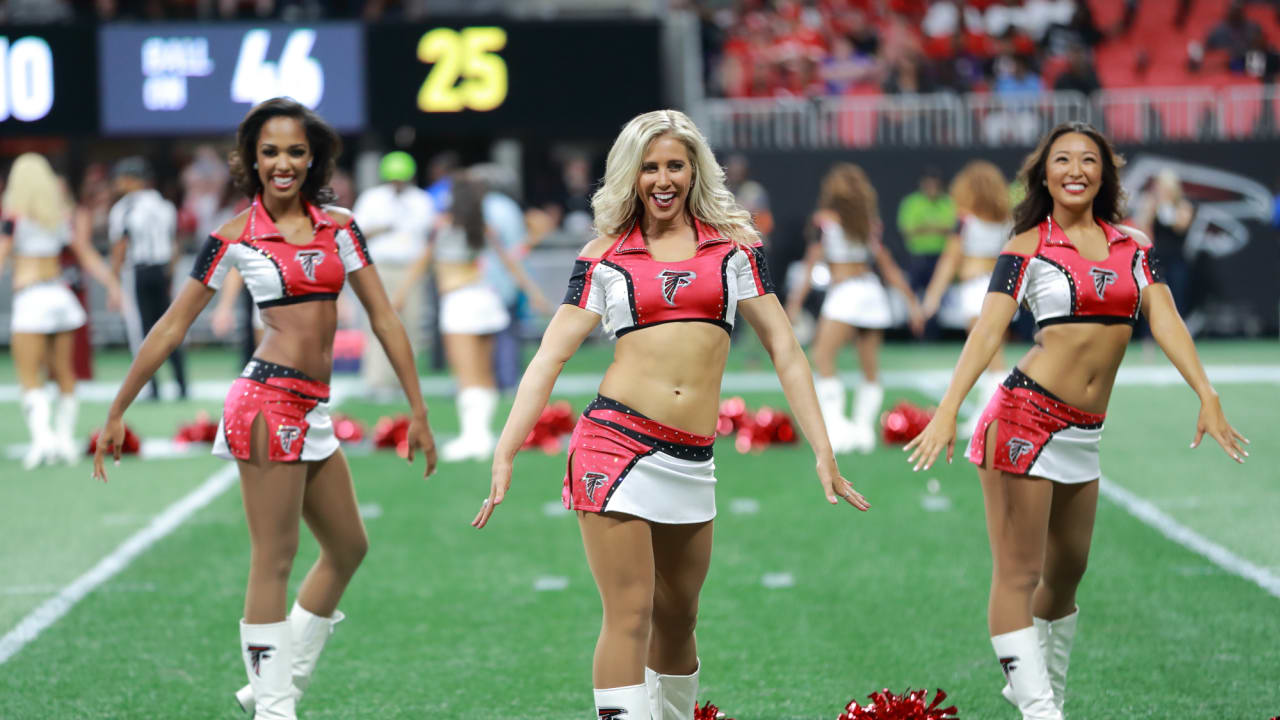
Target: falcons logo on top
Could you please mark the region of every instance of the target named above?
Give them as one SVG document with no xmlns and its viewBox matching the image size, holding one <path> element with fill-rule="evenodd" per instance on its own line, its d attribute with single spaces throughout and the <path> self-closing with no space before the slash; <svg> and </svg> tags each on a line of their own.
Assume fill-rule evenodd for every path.
<svg viewBox="0 0 1280 720">
<path fill-rule="evenodd" d="M 295 255 L 295 259 L 300 265 L 306 278 L 312 282 L 316 282 L 316 268 L 323 262 L 325 253 L 319 250 L 300 250 Z"/>
<path fill-rule="evenodd" d="M 690 285 L 697 276 L 696 272 L 690 271 L 662 270 L 656 277 L 663 281 L 662 293 L 665 301 L 670 305 L 675 306 L 674 298 L 677 291 L 681 288 Z"/>
<path fill-rule="evenodd" d="M 1107 268 L 1092 267 L 1089 272 L 1093 279 L 1096 293 L 1100 299 L 1105 299 L 1105 291 L 1108 286 L 1116 283 L 1118 277 L 1116 272 Z"/>
</svg>

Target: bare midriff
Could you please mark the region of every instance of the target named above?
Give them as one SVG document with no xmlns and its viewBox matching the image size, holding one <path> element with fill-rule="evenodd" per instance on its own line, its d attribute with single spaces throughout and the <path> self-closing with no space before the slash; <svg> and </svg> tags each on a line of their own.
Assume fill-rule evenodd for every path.
<svg viewBox="0 0 1280 720">
<path fill-rule="evenodd" d="M 996 258 L 981 257 L 973 256 L 964 256 L 961 260 L 957 273 L 958 279 L 962 282 L 977 277 L 989 275 L 993 272 L 996 264 Z"/>
<path fill-rule="evenodd" d="M 614 358 L 600 386 L 600 394 L 618 401 L 655 421 L 694 434 L 713 436 L 718 416 L 720 390 L 730 345 L 730 337 L 723 327 L 700 321 L 666 323 L 633 331 L 622 336 L 617 341 Z"/>
<path fill-rule="evenodd" d="M 1095 323 L 1065 323 L 1044 327 L 1036 334 L 1034 347 L 1017 363 L 1020 370 L 1066 403 L 1086 412 L 1105 414 L 1116 376 L 1132 333 L 1132 327 L 1125 324 L 1107 325 Z"/>
<path fill-rule="evenodd" d="M 828 263 L 830 275 L 830 287 L 849 279 L 863 275 L 872 271 L 868 263 L 854 262 L 849 262 L 847 263 Z"/>
<path fill-rule="evenodd" d="M 337 322 L 336 302 L 332 300 L 318 300 L 271 307 L 260 310 L 265 332 L 255 352 L 255 357 L 298 370 L 318 382 L 329 383 L 333 361 L 333 345 Z"/>
<path fill-rule="evenodd" d="M 481 277 L 478 264 L 473 262 L 469 263 L 440 262 L 436 263 L 436 277 L 439 293 L 443 295 L 474 283 L 478 281 Z"/>
<path fill-rule="evenodd" d="M 15 256 L 13 262 L 13 275 L 12 286 L 15 291 L 21 290 L 27 287 L 59 278 L 61 273 L 60 263 L 58 257 Z"/>
</svg>

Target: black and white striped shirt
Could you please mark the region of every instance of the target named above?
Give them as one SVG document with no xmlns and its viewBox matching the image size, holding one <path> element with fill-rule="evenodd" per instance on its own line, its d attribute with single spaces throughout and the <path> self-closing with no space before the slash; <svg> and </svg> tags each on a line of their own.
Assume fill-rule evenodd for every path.
<svg viewBox="0 0 1280 720">
<path fill-rule="evenodd" d="M 126 239 L 129 261 L 135 265 L 168 264 L 172 258 L 174 239 L 177 228 L 177 212 L 173 204 L 166 200 L 154 188 L 131 192 L 119 200 L 110 210 L 108 221 L 109 239 L 113 244 Z"/>
</svg>

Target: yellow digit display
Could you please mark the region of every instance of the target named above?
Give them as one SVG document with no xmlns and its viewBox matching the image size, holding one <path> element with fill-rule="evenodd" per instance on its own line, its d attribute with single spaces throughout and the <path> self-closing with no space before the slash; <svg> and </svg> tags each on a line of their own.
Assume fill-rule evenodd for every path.
<svg viewBox="0 0 1280 720">
<path fill-rule="evenodd" d="M 507 34 L 501 27 L 466 27 L 460 30 L 449 28 L 435 28 L 425 33 L 419 40 L 417 54 L 419 60 L 432 66 L 418 94 L 418 108 L 424 112 L 457 112 L 467 109 L 481 112 L 496 109 L 505 101 L 508 93 L 508 70 L 505 60 L 497 53 L 506 46 Z"/>
</svg>

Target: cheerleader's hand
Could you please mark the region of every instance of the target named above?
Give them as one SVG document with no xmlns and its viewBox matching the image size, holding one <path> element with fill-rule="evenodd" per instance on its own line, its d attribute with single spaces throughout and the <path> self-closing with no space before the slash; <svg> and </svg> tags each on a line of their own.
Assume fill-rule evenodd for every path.
<svg viewBox="0 0 1280 720">
<path fill-rule="evenodd" d="M 497 506 L 503 501 L 510 485 L 512 473 L 512 466 L 509 462 L 500 460 L 495 457 L 491 472 L 491 491 L 488 497 L 482 501 L 481 509 L 470 524 L 477 529 L 484 528 Z"/>
<path fill-rule="evenodd" d="M 434 438 L 426 417 L 411 417 L 407 432 L 407 461 L 412 465 L 415 448 L 422 450 L 426 460 L 426 469 L 424 473 L 424 478 L 429 477 L 435 470 L 437 463 L 437 452 Z"/>
<path fill-rule="evenodd" d="M 818 461 L 817 472 L 823 488 L 827 501 L 833 505 L 839 502 L 838 498 L 842 498 L 851 505 L 860 510 L 865 511 L 869 510 L 870 506 L 866 499 L 854 489 L 852 484 L 841 475 L 833 457 L 829 457 Z"/>
<path fill-rule="evenodd" d="M 555 312 L 555 308 L 542 293 L 538 293 L 529 297 L 530 302 L 534 310 L 538 313 L 545 316 L 552 316 Z"/>
<path fill-rule="evenodd" d="M 99 480 L 105 483 L 108 479 L 104 463 L 104 456 L 110 446 L 116 466 L 120 464 L 121 452 L 125 436 L 125 428 L 122 418 L 109 418 L 98 436 L 94 453 L 92 479 Z"/>
<path fill-rule="evenodd" d="M 110 311 L 120 311 L 123 305 L 122 298 L 122 294 L 120 288 L 116 286 L 111 286 L 107 288 L 107 306 Z"/>
<path fill-rule="evenodd" d="M 1239 463 L 1243 463 L 1248 454 L 1240 443 L 1249 444 L 1249 440 L 1227 423 L 1218 395 L 1214 394 L 1203 401 L 1197 422 L 1196 434 L 1190 446 L 1193 450 L 1199 445 L 1204 434 L 1208 433 L 1219 443 L 1226 453 Z"/>
<path fill-rule="evenodd" d="M 234 313 L 231 308 L 219 306 L 215 310 L 211 319 L 211 328 L 215 336 L 221 338 L 225 337 L 230 333 L 234 326 L 235 322 Z"/>
<path fill-rule="evenodd" d="M 907 461 L 915 465 L 912 471 L 928 470 L 933 464 L 942 450 L 946 448 L 946 458 L 948 463 L 953 462 L 956 429 L 954 417 L 943 412 L 937 412 L 923 431 L 904 446 L 904 452 L 911 451 Z"/>
</svg>

